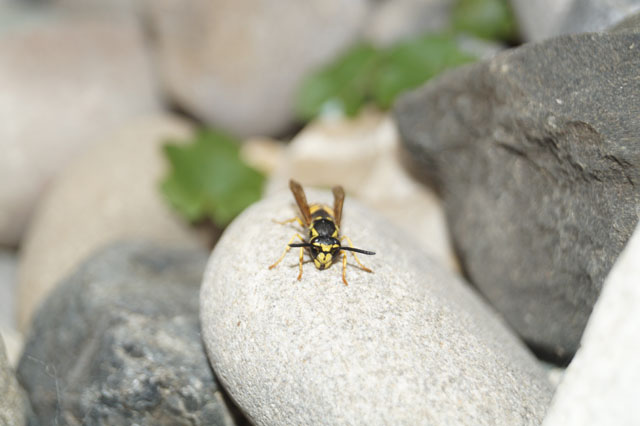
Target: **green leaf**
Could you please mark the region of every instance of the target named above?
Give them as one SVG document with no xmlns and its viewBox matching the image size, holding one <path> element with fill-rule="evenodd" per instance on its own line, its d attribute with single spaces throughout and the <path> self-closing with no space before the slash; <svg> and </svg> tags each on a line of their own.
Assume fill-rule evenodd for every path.
<svg viewBox="0 0 640 426">
<path fill-rule="evenodd" d="M 309 120 L 330 108 L 336 108 L 348 116 L 355 116 L 365 104 L 372 101 L 379 107 L 385 109 L 389 108 L 397 96 L 404 91 L 417 87 L 444 70 L 474 60 L 474 57 L 460 51 L 453 35 L 428 35 L 385 48 L 378 49 L 364 44 L 356 46 L 332 63 L 312 74 L 303 82 L 297 95 L 296 108 L 299 117 L 305 120 Z"/>
<path fill-rule="evenodd" d="M 375 48 L 367 44 L 362 44 L 354 47 L 326 67 L 314 73 L 303 81 L 296 100 L 296 112 L 303 119 L 308 120 L 319 114 L 328 106 L 336 107 L 348 115 L 353 116 L 366 101 L 371 78 L 377 65 L 378 53 Z"/>
<path fill-rule="evenodd" d="M 507 0 L 458 0 L 454 7 L 452 20 L 453 27 L 455 31 L 466 32 L 481 38 L 505 41 L 510 42 L 517 38 L 516 27 L 514 15 Z"/>
<path fill-rule="evenodd" d="M 218 226 L 223 227 L 249 205 L 260 198 L 264 177 L 260 173 L 244 164 L 239 156 L 238 144 L 234 139 L 220 132 L 212 130 L 204 130 L 199 132 L 189 144 L 168 143 L 163 148 L 171 166 L 170 173 L 161 184 L 161 190 L 171 204 L 191 222 L 209 218 Z"/>
<path fill-rule="evenodd" d="M 423 83 L 445 70 L 474 60 L 474 57 L 459 50 L 456 39 L 449 35 L 427 35 L 422 37 L 397 44 L 383 53 L 384 57 L 373 82 L 372 87 L 373 96 L 378 105 L 383 108 L 389 108 L 397 96 L 405 91 L 419 86 Z"/>
</svg>

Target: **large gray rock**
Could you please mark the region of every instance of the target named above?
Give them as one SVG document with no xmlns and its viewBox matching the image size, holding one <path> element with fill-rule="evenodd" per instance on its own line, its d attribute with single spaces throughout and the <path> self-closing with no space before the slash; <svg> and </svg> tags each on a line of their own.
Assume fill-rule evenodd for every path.
<svg viewBox="0 0 640 426">
<path fill-rule="evenodd" d="M 295 227 L 278 225 L 271 220 L 294 216 L 291 194 L 280 193 L 247 209 L 224 233 L 210 258 L 201 293 L 201 320 L 205 345 L 215 370 L 228 391 L 254 422 L 261 425 L 320 424 L 452 424 L 493 425 L 540 424 L 552 393 L 543 370 L 490 309 L 463 282 L 431 260 L 398 229 L 351 199 L 346 200 L 342 228 L 358 247 L 377 251 L 377 255 L 360 259 L 375 272 L 370 274 L 358 268 L 350 257 L 347 272 L 348 287 L 341 282 L 341 264 L 320 271 L 307 261 L 301 281 L 297 281 L 298 257 L 295 249 L 273 270 L 267 268 L 279 256 Z M 309 201 L 329 201 L 328 192 L 308 191 Z"/>
<path fill-rule="evenodd" d="M 553 356 L 562 357 L 573 354 L 608 271 L 635 227 L 640 209 L 640 93 L 637 74 L 640 67 L 640 33 L 569 35 L 538 44 L 526 45 L 484 62 L 453 71 L 402 98 L 396 108 L 396 118 L 407 147 L 440 185 L 454 242 L 469 277 L 508 321 L 530 344 Z"/>
<path fill-rule="evenodd" d="M 640 395 L 640 319 L 640 285 L 640 228 L 638 226 L 607 278 L 600 298 L 595 306 L 581 342 L 581 347 L 567 370 L 563 380 L 554 397 L 553 403 L 544 424 L 546 426 L 561 426 L 636 425 L 640 424 L 640 410 L 638 406 L 638 395 Z"/>
<path fill-rule="evenodd" d="M 35 411 L 42 424 L 97 424 L 120 425 L 230 425 L 234 422 L 205 356 L 200 337 L 198 318 L 198 291 L 206 257 L 205 251 L 156 248 L 148 244 L 117 244 L 96 255 L 51 294 L 38 312 L 18 370 L 20 380 L 28 391 Z"/>
</svg>

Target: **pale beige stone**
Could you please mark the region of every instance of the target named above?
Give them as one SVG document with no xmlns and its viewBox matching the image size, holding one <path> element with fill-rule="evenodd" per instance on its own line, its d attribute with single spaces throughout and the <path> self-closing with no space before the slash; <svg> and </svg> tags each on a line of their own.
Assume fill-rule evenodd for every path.
<svg viewBox="0 0 640 426">
<path fill-rule="evenodd" d="M 7 426 L 21 426 L 26 425 L 27 403 L 26 398 L 15 377 L 13 368 L 10 366 L 6 357 L 4 343 L 0 334 L 0 425 Z"/>
<path fill-rule="evenodd" d="M 106 139 L 78 158 L 59 177 L 47 193 L 38 209 L 25 241 L 19 266 L 18 311 L 19 325 L 24 331 L 35 308 L 58 281 L 73 271 L 79 262 L 97 248 L 115 240 L 138 238 L 178 245 L 199 246 L 205 245 L 204 239 L 177 216 L 162 197 L 159 189 L 160 181 L 167 172 L 162 146 L 168 140 L 187 139 L 191 133 L 191 125 L 171 116 L 160 116 L 139 120 L 114 136 Z"/>
<path fill-rule="evenodd" d="M 14 12 L 3 17 L 6 26 L 0 27 L 0 171 L 0 244 L 16 246 L 22 236 L 38 198 L 46 185 L 73 157 L 107 132 L 111 132 L 132 118 L 159 109 L 159 102 L 147 53 L 140 28 L 131 19 L 110 19 L 82 14 L 53 13 L 44 8 L 42 12 Z"/>
<path fill-rule="evenodd" d="M 17 368 L 24 344 L 24 336 L 20 332 L 13 328 L 4 327 L 0 327 L 0 340 L 4 340 L 8 364 L 13 368 Z"/>
<path fill-rule="evenodd" d="M 359 257 L 373 272 L 364 272 L 349 254 L 346 275 L 349 286 L 342 284 L 340 262 L 322 271 L 314 267 L 306 253 L 302 278 L 298 282 L 298 250 L 291 250 L 274 270 L 267 267 L 276 260 L 297 226 L 273 224 L 272 218 L 287 218 L 296 213 L 291 194 L 281 193 L 264 199 L 244 211 L 225 231 L 210 257 L 200 293 L 200 316 L 203 339 L 210 361 L 226 390 L 256 425 L 539 425 L 553 393 L 544 370 L 489 306 L 460 278 L 440 266 L 411 241 L 399 238 L 404 232 L 352 198 L 346 198 L 342 231 L 351 236 L 357 247 L 376 251 L 376 255 Z M 309 201 L 329 203 L 332 195 L 327 191 L 308 190 Z"/>
<path fill-rule="evenodd" d="M 371 12 L 364 35 L 367 39 L 379 45 L 387 45 L 411 37 L 415 37 L 428 32 L 437 32 L 445 30 L 450 25 L 451 13 L 455 0 L 394 0 L 388 1 L 376 2 Z"/>
<path fill-rule="evenodd" d="M 450 270 L 458 270 L 458 264 L 449 240 L 444 213 L 440 200 L 431 189 L 418 181 L 408 172 L 401 159 L 399 134 L 391 117 L 375 110 L 367 110 L 354 119 L 346 119 L 342 117 L 326 117 L 310 124 L 295 137 L 285 152 L 284 158 L 267 186 L 267 194 L 286 190 L 290 177 L 308 186 L 327 187 L 342 185 L 350 196 L 375 209 L 415 239 L 431 255 Z"/>
<path fill-rule="evenodd" d="M 245 140 L 240 148 L 240 157 L 246 164 L 267 175 L 272 174 L 281 164 L 284 158 L 285 144 L 276 140 L 264 137 L 258 137 Z"/>
<path fill-rule="evenodd" d="M 367 0 L 309 0 L 301 2 L 296 0 L 247 0 L 243 1 L 227 0 L 157 0 L 147 3 L 158 46 L 158 62 L 165 86 L 172 97 L 184 108 L 209 123 L 241 136 L 271 135 L 284 131 L 292 122 L 294 96 L 302 79 L 312 69 L 330 60 L 339 52 L 355 42 L 367 15 L 368 5 Z"/>
</svg>

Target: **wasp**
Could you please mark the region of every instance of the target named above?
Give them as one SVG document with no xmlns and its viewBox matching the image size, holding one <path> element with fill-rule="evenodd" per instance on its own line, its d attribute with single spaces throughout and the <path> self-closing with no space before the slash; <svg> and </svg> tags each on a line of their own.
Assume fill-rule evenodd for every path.
<svg viewBox="0 0 640 426">
<path fill-rule="evenodd" d="M 301 214 L 302 218 L 298 216 L 278 223 L 285 224 L 296 222 L 302 227 L 308 229 L 308 239 L 297 233 L 290 239 L 284 251 L 278 260 L 268 268 L 272 269 L 279 264 L 291 248 L 300 248 L 299 261 L 299 272 L 297 280 L 301 280 L 303 269 L 304 248 L 308 249 L 311 257 L 316 267 L 321 270 L 326 269 L 336 261 L 339 255 L 342 255 L 342 280 L 344 284 L 348 285 L 346 278 L 347 251 L 351 252 L 359 266 L 366 272 L 373 272 L 361 263 L 355 253 L 374 255 L 374 252 L 355 248 L 350 238 L 345 235 L 340 236 L 339 232 L 345 195 L 344 189 L 340 186 L 333 187 L 334 204 L 333 208 L 323 204 L 308 204 L 303 188 L 297 181 L 289 180 L 289 186 Z M 349 243 L 348 248 L 342 245 L 343 239 Z M 302 241 L 299 243 L 292 243 L 297 238 Z"/>
</svg>

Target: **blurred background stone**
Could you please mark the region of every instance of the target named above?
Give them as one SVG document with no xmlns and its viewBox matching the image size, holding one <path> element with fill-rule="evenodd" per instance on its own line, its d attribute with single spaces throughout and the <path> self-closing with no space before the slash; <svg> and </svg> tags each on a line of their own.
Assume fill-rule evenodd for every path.
<svg viewBox="0 0 640 426">
<path fill-rule="evenodd" d="M 511 2 L 517 15 L 522 34 L 526 41 L 537 41 L 564 34 L 603 31 L 615 25 L 627 17 L 640 11 L 640 0 L 539 0 L 535 1 L 523 0 L 512 0 Z"/>
<path fill-rule="evenodd" d="M 166 162 L 162 152 L 162 145 L 167 142 L 185 140 L 191 135 L 192 126 L 188 122 L 170 115 L 159 115 L 136 120 L 111 136 L 104 137 L 85 153 L 74 160 L 69 166 L 51 185 L 39 206 L 23 245 L 19 265 L 18 304 L 17 309 L 20 329 L 27 329 L 31 315 L 44 296 L 82 260 L 104 244 L 123 238 L 142 238 L 178 246 L 205 247 L 210 243 L 206 235 L 191 227 L 173 212 L 159 191 L 160 181 L 166 172 Z"/>
<path fill-rule="evenodd" d="M 38 198 L 47 184 L 75 155 L 132 118 L 159 109 L 159 102 L 147 51 L 140 29 L 132 21 L 77 14 L 67 14 L 46 8 L 7 13 L 0 21 L 0 168 L 0 235 L 0 245 L 16 246 L 22 236 Z"/>
<path fill-rule="evenodd" d="M 622 20 L 618 22 L 613 26 L 607 30 L 614 33 L 619 32 L 631 32 L 640 33 L 640 11 L 630 15 L 628 15 Z"/>
<path fill-rule="evenodd" d="M 325 187 L 342 185 L 350 196 L 354 197 L 381 213 L 418 242 L 431 255 L 450 270 L 458 270 L 457 261 L 450 243 L 442 205 L 435 193 L 412 177 L 404 166 L 399 139 L 395 125 L 388 115 L 375 110 L 367 110 L 354 119 L 334 118 L 320 119 L 312 123 L 295 136 L 285 151 L 283 159 L 267 185 L 267 194 L 288 190 L 288 181 L 291 177 L 306 185 Z"/>
<path fill-rule="evenodd" d="M 387 45 L 406 38 L 418 36 L 426 32 L 434 32 L 448 29 L 451 13 L 455 0 L 380 0 L 371 2 L 371 10 L 363 34 L 364 38 L 378 45 Z"/>
<path fill-rule="evenodd" d="M 272 135 L 286 130 L 293 122 L 293 98 L 302 78 L 313 68 L 329 60 L 337 53 L 354 43 L 365 22 L 367 11 L 367 0 L 317 0 L 301 3 L 294 0 L 271 1 L 257 0 L 239 2 L 232 0 L 191 0 L 179 2 L 167 0 L 158 0 L 147 4 L 157 47 L 156 57 L 166 89 L 171 97 L 180 107 L 208 123 L 221 127 L 239 136 Z"/>
<path fill-rule="evenodd" d="M 640 395 L 640 364 L 638 356 L 640 351 L 640 285 L 640 228 L 638 226 L 607 278 L 601 295 L 595 306 L 581 342 L 581 346 L 572 362 L 569 366 L 555 396 L 544 425 L 550 426 L 640 425 L 640 409 L 638 405 L 638 395 Z"/>
<path fill-rule="evenodd" d="M 495 58 L 447 73 L 401 99 L 395 106 L 400 131 L 414 157 L 422 163 L 424 172 L 433 175 L 444 197 L 448 223 L 465 272 L 522 337 L 546 357 L 564 360 L 576 351 L 582 333 L 605 278 L 636 225 L 640 208 L 640 106 L 637 80 L 640 67 L 640 33 L 611 33 L 566 36 L 517 48 Z"/>
<path fill-rule="evenodd" d="M 207 251 L 165 248 L 145 243 L 118 243 L 96 254 L 55 290 L 38 312 L 18 370 L 19 379 L 29 394 L 36 414 L 41 424 L 176 425 L 232 425 L 236 423 L 209 365 L 201 342 L 198 315 L 198 297 Z"/>
</svg>

